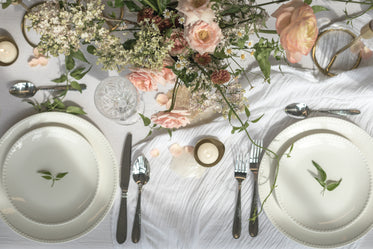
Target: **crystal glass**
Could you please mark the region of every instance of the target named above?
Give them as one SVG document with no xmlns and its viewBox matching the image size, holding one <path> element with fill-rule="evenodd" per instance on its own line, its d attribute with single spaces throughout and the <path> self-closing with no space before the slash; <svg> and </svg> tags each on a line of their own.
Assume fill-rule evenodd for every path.
<svg viewBox="0 0 373 249">
<path fill-rule="evenodd" d="M 109 77 L 100 82 L 95 91 L 94 98 L 95 105 L 99 112 L 103 115 L 108 118 L 116 121 L 120 124 L 125 125 L 129 125 L 134 123 L 138 121 L 140 116 L 137 114 L 143 112 L 144 106 L 139 93 L 130 81 L 124 77 L 116 76 L 112 76 L 114 77 Z"/>
</svg>

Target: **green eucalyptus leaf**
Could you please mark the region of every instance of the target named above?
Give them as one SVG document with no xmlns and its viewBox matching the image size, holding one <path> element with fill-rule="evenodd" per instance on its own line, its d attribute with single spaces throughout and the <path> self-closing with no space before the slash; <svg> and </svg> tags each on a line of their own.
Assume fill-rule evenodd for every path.
<svg viewBox="0 0 373 249">
<path fill-rule="evenodd" d="M 315 181 L 316 180 L 324 189 L 326 185 L 326 183 L 317 177 L 314 177 Z"/>
<path fill-rule="evenodd" d="M 53 98 L 53 104 L 57 107 L 55 108 L 61 109 L 65 109 L 65 106 L 63 102 L 58 98 Z"/>
<path fill-rule="evenodd" d="M 75 114 L 86 114 L 82 108 L 77 106 L 68 106 L 66 109 L 67 114 L 68 113 Z"/>
<path fill-rule="evenodd" d="M 151 120 L 147 117 L 140 113 L 139 114 L 143 121 L 144 126 L 149 126 L 151 122 Z"/>
<path fill-rule="evenodd" d="M 141 11 L 141 8 L 136 4 L 132 1 L 124 1 L 124 3 L 131 13 L 132 12 L 137 12 Z"/>
<path fill-rule="evenodd" d="M 65 62 L 66 68 L 69 72 L 70 71 L 75 67 L 75 62 L 73 56 L 70 54 L 69 56 L 65 56 Z"/>
<path fill-rule="evenodd" d="M 326 189 L 329 191 L 331 191 L 338 187 L 340 184 L 342 180 L 341 178 L 339 181 L 331 181 L 326 185 Z"/>
<path fill-rule="evenodd" d="M 327 178 L 327 174 L 326 173 L 319 164 L 312 160 L 312 162 L 316 169 L 317 169 L 320 176 L 321 181 L 325 182 Z"/>
<path fill-rule="evenodd" d="M 87 59 L 85 57 L 83 53 L 79 50 L 75 51 L 71 51 L 70 54 L 73 57 L 84 62 L 89 63 Z"/>
<path fill-rule="evenodd" d="M 64 74 L 62 75 L 58 78 L 52 80 L 53 82 L 58 83 L 62 83 L 66 81 L 67 80 L 67 76 Z"/>
<path fill-rule="evenodd" d="M 96 51 L 96 50 L 95 46 L 91 45 L 88 45 L 87 48 L 87 52 L 94 55 Z"/>
<path fill-rule="evenodd" d="M 72 81 L 71 83 L 70 81 L 70 84 L 72 88 L 78 90 L 81 94 L 82 92 L 81 85 L 76 81 Z"/>
<path fill-rule="evenodd" d="M 93 67 L 91 67 L 87 70 L 84 72 L 82 72 L 86 69 L 84 67 L 80 67 L 80 68 L 75 69 L 70 75 L 77 80 L 79 80 L 83 78 L 90 70 Z"/>
<path fill-rule="evenodd" d="M 45 179 L 50 180 L 53 178 L 51 176 L 43 175 L 42 177 Z"/>
<path fill-rule="evenodd" d="M 328 8 L 321 6 L 315 5 L 313 6 L 312 7 L 312 8 L 314 12 L 315 13 L 323 11 L 329 11 L 329 9 L 326 9 Z"/>
<path fill-rule="evenodd" d="M 263 113 L 260 117 L 251 121 L 253 123 L 257 123 L 264 115 Z"/>
<path fill-rule="evenodd" d="M 245 113 L 247 117 L 250 117 L 251 114 L 248 108 L 245 106 Z"/>
<path fill-rule="evenodd" d="M 46 170 L 40 170 L 37 172 L 41 174 L 50 175 L 51 176 L 52 175 L 51 172 L 50 172 Z"/>
<path fill-rule="evenodd" d="M 56 176 L 56 180 L 60 180 L 62 178 L 69 173 L 67 172 L 61 172 L 63 173 L 58 173 Z"/>
</svg>

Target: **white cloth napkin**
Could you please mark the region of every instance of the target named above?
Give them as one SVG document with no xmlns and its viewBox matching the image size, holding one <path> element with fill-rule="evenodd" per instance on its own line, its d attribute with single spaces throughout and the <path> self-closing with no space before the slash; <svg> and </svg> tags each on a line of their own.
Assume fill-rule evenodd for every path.
<svg viewBox="0 0 373 249">
<path fill-rule="evenodd" d="M 248 222 L 252 193 L 252 177 L 250 173 L 243 183 L 242 192 L 242 236 L 238 239 L 232 239 L 232 227 L 237 188 L 237 184 L 234 178 L 232 150 L 243 148 L 249 149 L 248 137 L 242 133 L 232 135 L 230 126 L 224 118 L 220 118 L 201 126 L 176 130 L 170 138 L 168 134 L 160 134 L 149 140 L 135 146 L 133 154 L 143 153 L 148 157 L 151 165 L 151 175 L 149 183 L 143 188 L 142 217 L 142 236 L 139 243 L 135 244 L 131 243 L 131 232 L 137 192 L 135 183 L 131 181 L 129 190 L 128 215 L 129 224 L 127 241 L 122 245 L 114 243 L 116 248 L 195 248 L 213 248 L 217 249 L 224 248 L 308 248 L 286 237 L 273 226 L 264 213 L 259 216 L 259 235 L 255 238 L 251 238 L 248 233 Z M 263 114 L 263 118 L 258 123 L 250 125 L 249 132 L 253 138 L 263 138 L 265 146 L 273 139 L 276 134 L 296 120 L 287 117 L 283 110 L 286 105 L 295 102 L 303 102 L 314 108 L 357 108 L 361 110 L 362 115 L 347 117 L 373 136 L 373 124 L 370 120 L 373 115 L 373 83 L 371 77 L 371 67 L 366 67 L 344 73 L 333 78 L 318 79 L 309 71 L 295 69 L 291 67 L 283 66 L 280 71 L 277 66 L 272 68 L 272 84 L 263 83 L 257 68 L 249 72 L 255 75 L 252 83 L 255 88 L 247 92 L 251 104 L 250 108 L 253 120 Z M 167 148 L 174 143 L 182 145 L 193 145 L 200 136 L 214 136 L 220 139 L 226 146 L 226 152 L 221 162 L 216 166 L 207 170 L 200 179 L 181 177 L 169 168 L 172 157 Z M 119 198 L 114 207 L 112 219 L 112 228 L 115 232 L 118 212 Z M 154 148 L 159 148 L 160 156 L 156 158 L 151 158 L 149 152 Z M 342 248 L 359 248 L 360 240 Z M 114 232 L 112 241 L 116 241 Z"/>
</svg>

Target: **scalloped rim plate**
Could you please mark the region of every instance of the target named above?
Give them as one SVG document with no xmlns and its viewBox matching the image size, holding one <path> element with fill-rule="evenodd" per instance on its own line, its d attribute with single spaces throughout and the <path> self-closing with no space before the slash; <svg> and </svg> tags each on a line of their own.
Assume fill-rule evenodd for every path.
<svg viewBox="0 0 373 249">
<path fill-rule="evenodd" d="M 333 229 L 325 231 L 320 231 L 308 228 L 293 219 L 281 205 L 280 196 L 276 194 L 276 188 L 263 206 L 264 211 L 272 223 L 276 227 L 283 233 L 290 238 L 300 243 L 308 246 L 324 248 L 329 247 L 337 247 L 349 244 L 363 236 L 372 228 L 373 222 L 373 197 L 369 195 L 362 213 L 354 220 L 338 229 Z M 272 141 L 267 148 L 277 153 L 280 157 L 286 153 L 294 142 L 311 135 L 324 133 L 337 135 L 348 140 L 355 145 L 365 158 L 368 168 L 369 175 L 373 170 L 373 139 L 369 134 L 359 127 L 351 122 L 336 118 L 330 117 L 316 117 L 303 120 L 291 125 L 278 134 Z M 264 154 L 260 165 L 258 186 L 259 190 L 259 195 L 262 202 L 268 195 L 271 189 L 275 175 L 276 164 L 276 160 L 272 158 L 268 154 Z M 370 184 L 370 194 L 372 191 L 372 184 Z"/>
<path fill-rule="evenodd" d="M 97 160 L 98 168 L 98 183 L 96 193 L 88 207 L 83 212 L 73 219 L 66 222 L 54 224 L 44 224 L 27 218 L 15 208 L 12 202 L 5 191 L 3 179 L 0 178 L 0 213 L 4 221 L 14 230 L 23 236 L 32 240 L 48 243 L 66 242 L 77 238 L 87 233 L 97 226 L 103 219 L 112 207 L 119 179 L 119 169 L 112 149 L 109 143 L 103 134 L 93 125 L 87 121 L 79 117 L 70 114 L 62 113 L 41 113 L 26 118 L 17 123 L 6 132 L 0 140 L 0 148 L 1 174 L 3 174 L 3 167 L 4 161 L 9 150 L 17 140 L 25 134 L 36 129 L 43 127 L 57 126 L 68 129 L 77 133 L 86 139 L 92 148 Z"/>
</svg>

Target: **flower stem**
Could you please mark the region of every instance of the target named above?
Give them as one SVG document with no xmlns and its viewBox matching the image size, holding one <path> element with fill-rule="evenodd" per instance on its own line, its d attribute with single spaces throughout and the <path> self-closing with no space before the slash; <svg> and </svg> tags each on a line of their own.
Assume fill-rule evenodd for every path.
<svg viewBox="0 0 373 249">
<path fill-rule="evenodd" d="M 288 1 L 289 0 L 278 0 L 276 1 L 268 2 L 260 4 L 254 5 L 251 7 L 260 7 L 272 4 L 280 3 Z"/>
<path fill-rule="evenodd" d="M 275 30 L 265 30 L 261 29 L 257 31 L 261 33 L 272 34 L 277 34 L 277 31 Z"/>
<path fill-rule="evenodd" d="M 274 156 L 274 160 L 276 160 L 276 164 L 274 180 L 272 185 L 270 191 L 262 202 L 262 204 L 259 212 L 257 212 L 255 216 L 250 219 L 255 220 L 263 211 L 263 207 L 266 202 L 273 192 L 276 187 L 277 177 L 278 179 L 279 166 L 279 162 L 280 158 L 276 153 L 269 149 L 259 145 L 254 142 L 246 128 L 243 122 L 226 97 L 223 92 L 220 86 L 219 85 L 215 85 L 215 86 L 218 90 L 222 96 L 224 100 L 229 107 L 232 112 L 235 116 L 242 126 L 246 134 L 250 141 L 253 145 L 263 149 L 265 151 L 266 151 L 270 153 Z"/>
<path fill-rule="evenodd" d="M 179 78 L 177 78 L 175 84 L 174 89 L 173 87 L 172 98 L 170 107 L 167 111 L 169 112 L 172 111 L 175 105 L 177 93 L 178 89 L 180 85 Z"/>
</svg>

